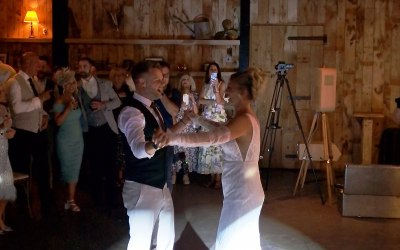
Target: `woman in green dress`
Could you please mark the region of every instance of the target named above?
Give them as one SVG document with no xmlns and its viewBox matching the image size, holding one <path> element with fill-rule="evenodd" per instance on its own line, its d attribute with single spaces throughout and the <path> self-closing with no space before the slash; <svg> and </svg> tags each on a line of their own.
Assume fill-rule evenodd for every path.
<svg viewBox="0 0 400 250">
<path fill-rule="evenodd" d="M 63 88 L 63 93 L 56 101 L 54 105 L 55 121 L 59 127 L 56 136 L 56 148 L 61 170 L 61 177 L 66 185 L 66 201 L 64 206 L 65 210 L 69 210 L 73 212 L 79 212 L 80 210 L 79 206 L 75 203 L 75 195 L 77 183 L 78 182 L 84 147 L 83 134 L 80 119 L 82 114 L 76 98 L 77 88 L 77 82 L 75 78 L 75 72 L 67 69 L 63 69 L 56 72 L 55 77 L 58 85 Z"/>
</svg>

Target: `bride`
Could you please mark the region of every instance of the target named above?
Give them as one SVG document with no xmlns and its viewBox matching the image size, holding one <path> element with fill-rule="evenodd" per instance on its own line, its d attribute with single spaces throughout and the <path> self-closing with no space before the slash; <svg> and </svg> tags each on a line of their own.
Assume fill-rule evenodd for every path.
<svg viewBox="0 0 400 250">
<path fill-rule="evenodd" d="M 191 147 L 217 145 L 222 144 L 223 158 L 222 185 L 224 198 L 221 216 L 219 222 L 215 247 L 216 250 L 253 249 L 260 249 L 259 218 L 264 199 L 264 193 L 261 183 L 258 164 L 260 149 L 260 126 L 251 104 L 256 100 L 256 94 L 262 92 L 258 89 L 263 86 L 265 74 L 260 70 L 254 68 L 243 72 L 236 73 L 231 76 L 226 92 L 226 96 L 235 109 L 235 117 L 225 125 L 212 122 L 193 114 L 188 114 L 181 122 L 186 123 L 191 120 L 195 123 L 207 128 L 209 132 L 203 132 L 182 134 L 166 133 L 160 130 L 155 132 L 153 136 L 153 141 L 159 148 L 168 145 L 177 145 Z"/>
</svg>

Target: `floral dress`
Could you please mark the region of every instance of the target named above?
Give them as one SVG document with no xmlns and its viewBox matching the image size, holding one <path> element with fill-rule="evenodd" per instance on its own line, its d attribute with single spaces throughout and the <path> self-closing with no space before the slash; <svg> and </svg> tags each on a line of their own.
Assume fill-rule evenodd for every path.
<svg viewBox="0 0 400 250">
<path fill-rule="evenodd" d="M 179 172 L 183 168 L 184 175 L 194 170 L 192 169 L 196 169 L 198 161 L 198 156 L 199 148 L 195 147 L 190 148 L 186 147 L 178 146 L 174 146 L 174 157 L 172 166 L 173 172 Z M 189 105 L 187 106 L 182 102 L 181 106 L 176 118 L 178 123 L 183 118 L 185 110 L 192 110 L 193 105 L 197 105 L 199 97 L 196 92 L 192 92 L 194 99 L 194 104 L 191 97 L 189 100 Z M 186 125 L 182 133 L 188 133 L 197 132 L 198 130 L 197 126 L 191 122 Z"/>
<path fill-rule="evenodd" d="M 200 174 L 217 174 L 222 173 L 222 151 L 221 146 L 211 146 L 209 147 L 200 147 L 199 150 L 198 164 L 197 167 L 196 172 Z M 207 119 L 211 120 L 215 122 L 225 123 L 227 119 L 227 116 L 223 105 L 215 103 L 211 105 L 203 105 L 203 109 L 202 116 Z M 204 99 L 209 100 L 217 100 L 211 84 L 204 84 Z M 207 131 L 206 129 L 202 128 L 201 131 Z"/>
<path fill-rule="evenodd" d="M 6 130 L 4 129 L 0 129 L 0 200 L 14 201 L 16 198 L 16 190 L 14 185 L 13 174 L 8 155 L 8 140 L 5 136 Z"/>
</svg>

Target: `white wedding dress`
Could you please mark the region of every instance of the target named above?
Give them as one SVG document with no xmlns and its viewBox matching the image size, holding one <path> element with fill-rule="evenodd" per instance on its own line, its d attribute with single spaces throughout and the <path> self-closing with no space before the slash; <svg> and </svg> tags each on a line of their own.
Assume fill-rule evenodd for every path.
<svg viewBox="0 0 400 250">
<path fill-rule="evenodd" d="M 221 144 L 223 153 L 222 186 L 224 198 L 222 211 L 220 217 L 216 241 L 215 250 L 260 250 L 259 218 L 264 199 L 264 194 L 261 182 L 258 163 L 260 150 L 260 127 L 258 122 L 254 116 L 250 114 L 246 114 L 250 119 L 253 133 L 251 142 L 246 152 L 242 155 L 236 140 L 229 140 L 230 136 L 230 130 L 225 126 L 219 126 L 204 120 L 204 118 L 198 118 L 197 124 L 208 127 L 210 133 L 199 132 L 195 134 L 181 134 L 174 137 L 171 142 L 172 145 L 182 145 L 190 147 L 203 146 Z"/>
<path fill-rule="evenodd" d="M 223 164 L 222 181 L 224 200 L 218 228 L 215 250 L 245 250 L 252 250 L 261 249 L 260 243 L 259 222 L 259 218 L 264 199 L 264 194 L 260 178 L 258 162 L 260 150 L 260 128 L 257 120 L 252 115 L 247 114 L 250 119 L 253 130 L 253 134 L 251 142 L 246 154 L 242 155 L 236 140 L 233 140 L 223 144 Z"/>
</svg>

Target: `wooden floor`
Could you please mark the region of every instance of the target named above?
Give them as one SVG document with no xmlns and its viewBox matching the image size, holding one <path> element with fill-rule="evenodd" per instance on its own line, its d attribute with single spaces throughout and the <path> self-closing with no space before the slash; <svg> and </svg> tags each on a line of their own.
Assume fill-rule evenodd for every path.
<svg viewBox="0 0 400 250">
<path fill-rule="evenodd" d="M 260 219 L 260 228 L 262 249 L 291 249 L 295 250 L 322 249 L 361 249 L 365 250 L 374 249 L 399 249 L 400 243 L 400 220 L 392 219 L 347 218 L 340 215 L 337 202 L 323 205 L 311 174 L 304 188 L 293 198 L 292 193 L 298 172 L 278 170 L 271 172 L 266 199 Z M 82 211 L 79 215 L 67 213 L 62 209 L 62 200 L 56 199 L 54 211 L 46 218 L 38 222 L 33 221 L 28 218 L 24 207 L 18 202 L 7 209 L 7 222 L 16 231 L 0 236 L 0 249 L 72 249 L 94 249 L 98 250 L 105 249 L 114 250 L 125 249 L 128 241 L 128 229 L 127 218 L 123 208 L 109 210 L 93 205 L 85 192 L 82 190 L 78 199 L 81 205 Z M 222 203 L 222 191 L 202 187 L 194 180 L 191 185 L 175 184 L 173 195 L 175 210 L 175 218 L 176 238 L 175 249 L 182 250 L 198 250 L 213 249 L 220 210 Z M 321 182 L 322 190 L 325 183 Z"/>
</svg>

